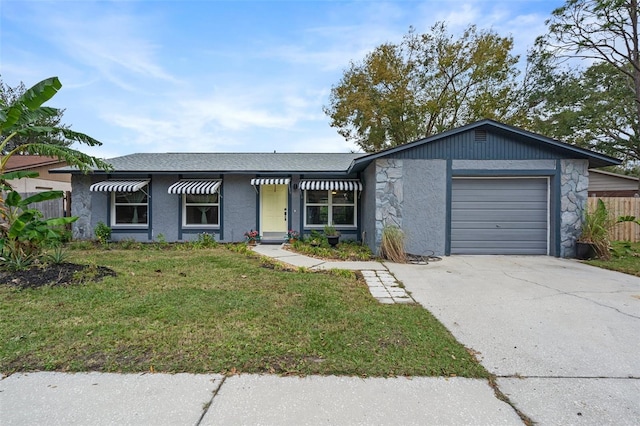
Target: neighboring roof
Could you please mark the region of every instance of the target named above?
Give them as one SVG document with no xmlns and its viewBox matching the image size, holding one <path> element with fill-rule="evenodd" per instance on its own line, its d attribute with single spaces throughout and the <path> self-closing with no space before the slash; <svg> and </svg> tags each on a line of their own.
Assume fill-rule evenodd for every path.
<svg viewBox="0 0 640 426">
<path fill-rule="evenodd" d="M 567 158 L 588 159 L 590 168 L 617 165 L 622 163 L 617 159 L 572 145 L 515 127 L 511 126 L 489 119 L 485 119 L 426 138 L 357 158 L 349 171 L 354 172 L 362 170 L 373 160 L 422 145 L 435 142 L 462 133 L 477 129 L 490 131 L 526 142 L 540 144 L 544 144 L 551 149 L 565 153 Z"/>
<path fill-rule="evenodd" d="M 594 173 L 612 177 L 622 179 L 638 182 L 639 178 L 637 177 L 626 175 L 619 174 L 611 172 L 601 170 L 589 169 L 589 173 Z"/>
<path fill-rule="evenodd" d="M 242 172 L 253 173 L 321 173 L 334 172 L 345 173 L 355 159 L 364 155 L 364 153 L 137 153 L 105 160 L 114 166 L 114 172 L 123 173 L 177 173 L 196 172 L 219 173 L 238 173 Z M 56 170 L 56 172 L 76 173 L 76 169 L 68 167 Z M 95 169 L 93 173 L 105 173 Z"/>
<path fill-rule="evenodd" d="M 58 167 L 62 164 L 66 164 L 64 160 L 59 160 L 58 158 L 46 156 L 28 155 L 13 155 L 8 159 L 5 171 L 8 172 L 32 169 L 49 165 L 54 165 Z"/>
</svg>

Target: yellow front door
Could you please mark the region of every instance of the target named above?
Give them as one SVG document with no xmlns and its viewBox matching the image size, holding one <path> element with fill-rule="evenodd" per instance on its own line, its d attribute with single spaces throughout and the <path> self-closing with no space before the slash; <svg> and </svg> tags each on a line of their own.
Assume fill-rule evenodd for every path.
<svg viewBox="0 0 640 426">
<path fill-rule="evenodd" d="M 288 221 L 288 214 L 287 210 L 288 202 L 288 185 L 263 185 L 260 187 L 261 203 L 261 233 L 263 238 L 270 239 L 283 239 L 287 231 Z"/>
</svg>

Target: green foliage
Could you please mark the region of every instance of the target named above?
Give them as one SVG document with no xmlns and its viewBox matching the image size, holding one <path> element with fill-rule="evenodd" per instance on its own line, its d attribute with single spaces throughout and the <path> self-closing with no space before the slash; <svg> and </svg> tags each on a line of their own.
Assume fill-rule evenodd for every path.
<svg viewBox="0 0 640 426">
<path fill-rule="evenodd" d="M 94 230 L 94 234 L 98 242 L 103 245 L 108 245 L 111 238 L 112 229 L 103 222 L 99 221 L 96 226 Z"/>
<path fill-rule="evenodd" d="M 621 216 L 615 219 L 609 212 L 603 200 L 598 198 L 596 208 L 592 211 L 587 211 L 584 216 L 581 235 L 579 241 L 593 244 L 597 254 L 600 259 L 609 260 L 611 256 L 610 248 L 611 244 L 609 235 L 615 225 L 624 222 L 633 222 L 640 225 L 640 220 L 633 216 Z"/>
<path fill-rule="evenodd" d="M 336 230 L 335 226 L 331 225 L 325 225 L 323 231 L 325 236 L 329 237 L 332 236 L 339 236 L 340 234 L 340 232 Z"/>
<path fill-rule="evenodd" d="M 623 241 L 614 241 L 612 243 L 611 258 L 606 260 L 600 259 L 586 261 L 586 263 L 603 268 L 617 271 L 633 275 L 640 277 L 640 243 L 634 243 Z"/>
<path fill-rule="evenodd" d="M 548 23 L 549 32 L 537 40 L 537 49 L 545 53 L 551 65 L 548 82 L 561 77 L 560 85 L 542 100 L 550 102 L 551 116 L 543 116 L 543 121 L 548 121 L 551 131 L 556 122 L 561 125 L 561 131 L 570 142 L 594 148 L 628 162 L 629 167 L 640 159 L 640 31 L 638 24 L 640 13 L 637 1 L 585 0 L 567 0 L 564 5 L 554 10 Z M 590 65 L 586 70 L 573 72 L 566 67 L 558 71 L 558 62 L 565 63 L 567 58 L 571 58 L 574 65 L 576 57 L 586 60 Z"/>
<path fill-rule="evenodd" d="M 598 199 L 596 209 L 592 212 L 586 211 L 584 217 L 581 235 L 579 241 L 590 243 L 594 245 L 598 257 L 605 259 L 609 258 L 609 247 L 610 243 L 609 236 L 609 231 L 615 222 L 610 215 L 606 206 L 602 200 Z"/>
<path fill-rule="evenodd" d="M 72 142 L 66 139 L 62 133 L 56 134 L 19 134 L 12 138 L 11 142 L 4 147 L 3 154 L 10 152 L 18 146 L 37 142 L 55 145 L 69 146 Z M 55 127 L 68 130 L 70 129 L 70 125 L 60 124 L 65 110 L 61 109 L 50 108 L 45 110 L 48 114 L 43 114 L 34 120 L 34 127 L 49 128 Z M 7 85 L 0 79 L 0 102 L 4 105 L 11 105 L 20 99 L 25 93 L 28 90 L 22 81 L 17 87 L 11 87 Z"/>
<path fill-rule="evenodd" d="M 67 217 L 43 219 L 40 211 L 29 206 L 35 203 L 64 197 L 63 191 L 48 191 L 39 193 L 23 199 L 21 195 L 6 185 L 2 185 L 1 189 L 8 192 L 0 209 L 0 217 L 3 221 L 0 225 L 0 266 L 12 270 L 24 269 L 30 266 L 41 257 L 43 248 L 47 246 L 53 246 L 62 241 L 65 235 L 64 227 L 75 221 L 78 217 Z M 0 181 L 4 181 L 8 174 L 0 176 Z"/>
<path fill-rule="evenodd" d="M 61 264 L 66 262 L 69 257 L 69 253 L 64 246 L 60 244 L 55 246 L 45 254 L 45 261 L 48 263 L 57 264 L 55 265 Z"/>
<path fill-rule="evenodd" d="M 78 167 L 81 171 L 88 171 L 94 167 L 105 170 L 110 170 L 111 166 L 104 161 L 88 155 L 64 145 L 53 144 L 47 143 L 53 138 L 62 137 L 65 141 L 83 144 L 90 146 L 100 146 L 100 142 L 84 134 L 70 130 L 67 126 L 59 126 L 55 125 L 41 126 L 42 122 L 57 116 L 61 111 L 51 107 L 44 107 L 43 104 L 52 98 L 62 86 L 57 77 L 51 77 L 40 82 L 25 91 L 18 97 L 9 101 L 0 103 L 0 151 L 4 154 L 0 160 L 0 173 L 4 173 L 8 159 L 15 154 L 26 154 L 52 156 L 65 161 L 70 165 Z M 17 144 L 12 140 L 18 138 L 24 138 L 25 143 Z"/>
<path fill-rule="evenodd" d="M 362 261 L 372 260 L 373 256 L 369 248 L 355 241 L 344 240 L 335 247 L 330 247 L 325 237 L 318 233 L 314 237 L 313 232 L 310 237 L 303 240 L 299 240 L 289 246 L 292 251 L 318 258 L 327 259 Z"/>
<path fill-rule="evenodd" d="M 194 248 L 214 248 L 218 246 L 218 242 L 215 240 L 215 236 L 212 234 L 206 233 L 198 234 L 197 240 L 192 243 Z"/>
<path fill-rule="evenodd" d="M 456 41 L 449 33 L 443 23 L 436 23 L 427 34 L 416 34 L 412 28 L 399 44 L 388 43 L 378 46 L 360 62 L 351 63 L 338 84 L 332 87 L 329 103 L 323 110 L 331 119 L 331 123 L 346 140 L 354 142 L 366 152 L 374 152 L 422 138 L 483 118 L 495 118 L 508 123 L 514 120 L 513 106 L 516 99 L 517 57 L 512 55 L 513 41 L 510 37 L 501 37 L 491 30 L 480 30 L 470 25 Z"/>
</svg>

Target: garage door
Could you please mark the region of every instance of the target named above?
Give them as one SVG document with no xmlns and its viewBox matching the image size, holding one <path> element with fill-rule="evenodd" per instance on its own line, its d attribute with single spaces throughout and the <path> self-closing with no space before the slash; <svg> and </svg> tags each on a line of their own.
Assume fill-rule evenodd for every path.
<svg viewBox="0 0 640 426">
<path fill-rule="evenodd" d="M 453 179 L 452 187 L 451 234 L 451 254 L 548 254 L 548 178 L 506 178 L 474 179 Z"/>
</svg>

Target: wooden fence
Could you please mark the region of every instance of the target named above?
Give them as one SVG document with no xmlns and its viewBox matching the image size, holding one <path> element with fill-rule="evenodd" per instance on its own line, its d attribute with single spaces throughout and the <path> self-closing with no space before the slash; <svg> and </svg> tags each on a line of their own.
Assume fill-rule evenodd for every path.
<svg viewBox="0 0 640 426">
<path fill-rule="evenodd" d="M 65 210 L 67 201 L 70 197 L 70 193 L 68 191 L 63 198 L 45 201 L 34 204 L 30 206 L 39 210 L 43 215 L 43 219 L 55 218 L 65 216 Z M 24 198 L 36 194 L 35 191 L 31 193 L 23 193 L 20 195 Z"/>
<path fill-rule="evenodd" d="M 612 217 L 617 218 L 621 216 L 634 216 L 640 219 L 640 198 L 632 197 L 588 197 L 588 208 L 590 212 L 596 209 L 598 199 L 602 199 Z M 616 224 L 611 232 L 610 239 L 616 241 L 627 241 L 636 242 L 640 241 L 640 225 L 629 222 Z"/>
</svg>

